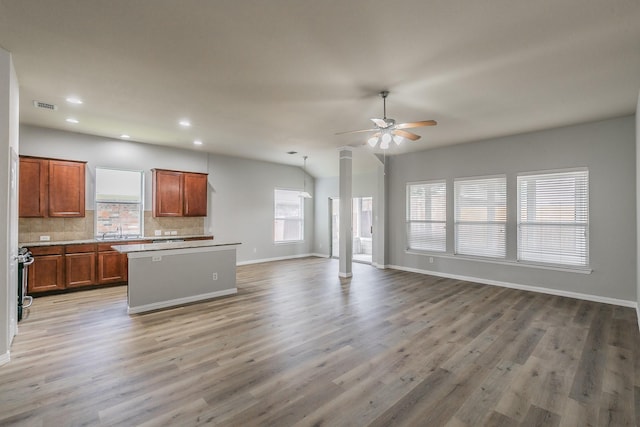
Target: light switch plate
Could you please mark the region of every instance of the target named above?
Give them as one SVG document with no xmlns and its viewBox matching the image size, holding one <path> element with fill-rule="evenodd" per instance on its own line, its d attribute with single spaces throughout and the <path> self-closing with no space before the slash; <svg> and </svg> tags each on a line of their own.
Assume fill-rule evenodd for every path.
<svg viewBox="0 0 640 427">
<path fill-rule="evenodd" d="M 50 241 L 50 236 L 48 235 L 41 235 L 40 237 L 40 241 Z"/>
<path fill-rule="evenodd" d="M 155 230 L 154 233 L 155 236 L 160 236 L 162 235 L 162 231 L 160 230 Z"/>
<path fill-rule="evenodd" d="M 177 231 L 171 231 L 171 235 L 177 235 Z"/>
</svg>

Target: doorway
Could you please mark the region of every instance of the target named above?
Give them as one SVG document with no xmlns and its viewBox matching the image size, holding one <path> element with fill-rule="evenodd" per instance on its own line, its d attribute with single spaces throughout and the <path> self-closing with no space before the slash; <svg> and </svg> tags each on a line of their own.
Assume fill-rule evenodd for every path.
<svg viewBox="0 0 640 427">
<path fill-rule="evenodd" d="M 373 214 L 372 210 L 373 202 L 373 197 L 357 197 L 353 199 L 352 210 L 352 232 L 353 262 L 372 263 L 373 231 Z M 330 198 L 331 226 L 331 255 L 334 259 L 339 257 L 339 198 Z"/>
</svg>

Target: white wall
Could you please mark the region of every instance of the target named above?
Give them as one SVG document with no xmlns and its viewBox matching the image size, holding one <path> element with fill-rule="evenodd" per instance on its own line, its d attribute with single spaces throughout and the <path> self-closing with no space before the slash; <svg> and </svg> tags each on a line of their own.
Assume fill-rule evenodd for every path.
<svg viewBox="0 0 640 427">
<path fill-rule="evenodd" d="M 630 116 L 604 121 L 446 147 L 389 158 L 388 225 L 388 249 L 390 264 L 405 268 L 473 278 L 486 283 L 496 282 L 537 287 L 552 291 L 585 295 L 618 300 L 634 306 L 636 299 L 636 186 L 634 118 Z M 453 178 L 488 175 L 505 173 L 507 177 L 509 222 L 507 228 L 508 263 L 479 262 L 452 255 L 452 247 L 448 248 L 449 256 L 411 254 L 406 252 L 405 213 L 406 183 L 446 178 L 448 191 L 453 191 Z M 584 166 L 589 167 L 590 189 L 590 259 L 592 275 L 519 266 L 515 263 L 516 233 L 508 230 L 515 230 L 515 181 L 517 172 L 535 171 L 575 167 Z M 447 233 L 453 233 L 452 224 L 448 224 Z M 428 256 L 435 258 L 431 264 Z"/>
<path fill-rule="evenodd" d="M 636 142 L 635 146 L 636 150 L 636 219 L 637 230 L 636 239 L 636 277 L 637 281 L 636 294 L 637 308 L 636 306 L 639 328 L 640 326 L 640 94 L 639 92 L 635 118 L 635 128 L 636 134 L 635 138 Z"/>
<path fill-rule="evenodd" d="M 145 171 L 145 210 L 151 210 L 151 168 L 158 168 L 209 173 L 209 214 L 206 220 L 206 232 L 214 234 L 216 241 L 242 243 L 238 250 L 238 262 L 244 262 L 298 256 L 310 253 L 314 234 L 314 199 L 305 200 L 305 242 L 275 245 L 273 241 L 274 187 L 303 190 L 303 173 L 300 167 L 208 154 L 199 151 L 166 147 L 119 140 L 29 126 L 22 126 L 20 137 L 20 155 L 27 155 L 87 161 L 87 184 L 86 191 L 87 209 L 93 209 L 95 201 L 95 166 Z M 314 185 L 313 179 L 307 175 L 307 187 L 311 192 Z"/>
<path fill-rule="evenodd" d="M 17 282 L 14 269 L 11 269 L 9 260 L 13 253 L 17 249 L 18 241 L 16 232 L 18 224 L 16 211 L 10 209 L 9 202 L 11 149 L 18 153 L 18 83 L 10 54 L 0 48 L 0 208 L 0 224 L 5 224 L 0 230 L 0 364 L 8 362 L 12 337 L 10 332 L 14 330 L 15 324 L 11 326 L 10 316 L 11 306 L 17 304 Z"/>
</svg>

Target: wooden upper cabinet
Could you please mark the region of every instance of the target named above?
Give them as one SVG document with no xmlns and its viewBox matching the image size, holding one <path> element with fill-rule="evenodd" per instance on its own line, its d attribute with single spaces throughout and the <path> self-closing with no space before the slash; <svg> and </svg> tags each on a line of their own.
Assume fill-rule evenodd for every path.
<svg viewBox="0 0 640 427">
<path fill-rule="evenodd" d="M 207 178 L 207 174 L 195 173 L 184 173 L 184 216 L 207 216 L 207 189 L 208 185 Z"/>
<path fill-rule="evenodd" d="M 49 160 L 49 217 L 85 217 L 85 164 L 80 162 L 53 160 Z"/>
<path fill-rule="evenodd" d="M 153 169 L 153 187 L 152 191 L 153 203 L 153 217 L 160 217 L 207 216 L 207 174 L 175 171 L 158 169 Z"/>
<path fill-rule="evenodd" d="M 47 164 L 40 159 L 21 157 L 19 169 L 19 217 L 43 217 L 47 216 L 47 197 L 48 169 Z"/>
<path fill-rule="evenodd" d="M 181 172 L 153 169 L 153 189 L 152 193 L 153 201 L 153 216 L 157 217 L 162 216 L 183 216 L 183 181 Z"/>
<path fill-rule="evenodd" d="M 19 217 L 85 217 L 85 162 L 72 161 L 30 157 L 20 157 L 19 184 Z"/>
</svg>

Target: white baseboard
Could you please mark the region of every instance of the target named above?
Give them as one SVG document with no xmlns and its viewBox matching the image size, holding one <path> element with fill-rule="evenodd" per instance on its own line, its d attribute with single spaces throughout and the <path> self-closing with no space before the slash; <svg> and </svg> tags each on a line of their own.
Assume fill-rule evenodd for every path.
<svg viewBox="0 0 640 427">
<path fill-rule="evenodd" d="M 269 262 L 285 260 L 293 259 L 310 257 L 315 256 L 324 256 L 322 255 L 318 255 L 310 253 L 300 254 L 287 256 L 270 258 L 250 260 L 237 262 L 236 265 L 239 266 L 254 264 Z"/>
<path fill-rule="evenodd" d="M 322 258 L 330 258 L 330 255 L 327 254 L 313 253 L 309 255 L 312 256 Z"/>
<path fill-rule="evenodd" d="M 394 269 L 422 274 L 426 274 L 435 276 L 478 283 L 489 285 L 528 291 L 565 297 L 596 302 L 634 308 L 638 311 L 638 304 L 634 301 L 611 298 L 588 294 L 579 293 L 548 288 L 507 282 L 498 281 L 474 277 L 431 271 L 413 268 L 394 265 L 390 265 L 387 267 Z"/>
<path fill-rule="evenodd" d="M 194 302 L 211 299 L 218 297 L 235 294 L 237 293 L 237 288 L 232 288 L 214 292 L 170 300 L 133 307 L 128 307 L 128 314 L 136 314 L 155 310 L 183 305 Z"/>
<path fill-rule="evenodd" d="M 10 351 L 8 351 L 4 354 L 0 355 L 0 366 L 5 364 L 9 362 L 10 360 Z"/>
</svg>

